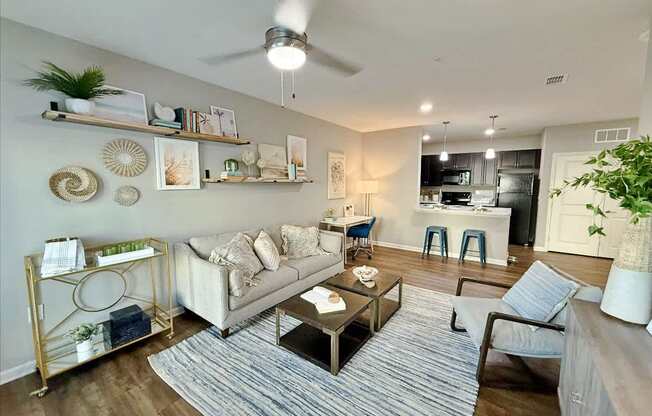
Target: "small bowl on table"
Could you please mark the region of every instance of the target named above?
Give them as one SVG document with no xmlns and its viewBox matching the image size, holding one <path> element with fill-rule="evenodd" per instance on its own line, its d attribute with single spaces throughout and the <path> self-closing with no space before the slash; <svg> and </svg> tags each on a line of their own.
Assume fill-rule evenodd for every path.
<svg viewBox="0 0 652 416">
<path fill-rule="evenodd" d="M 361 284 L 362 284 L 368 288 L 373 288 L 375 285 L 375 277 L 378 273 L 378 269 L 364 265 L 362 266 L 353 268 L 352 273 L 357 277 Z"/>
</svg>

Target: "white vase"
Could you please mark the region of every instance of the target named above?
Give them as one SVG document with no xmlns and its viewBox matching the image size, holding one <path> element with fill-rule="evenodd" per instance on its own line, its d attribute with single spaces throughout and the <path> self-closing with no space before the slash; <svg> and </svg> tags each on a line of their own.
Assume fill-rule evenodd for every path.
<svg viewBox="0 0 652 416">
<path fill-rule="evenodd" d="M 83 99 L 71 98 L 65 98 L 65 104 L 67 111 L 71 112 L 76 114 L 87 115 L 93 114 L 95 107 L 95 102 Z"/>
<path fill-rule="evenodd" d="M 652 318 L 652 218 L 648 217 L 640 220 L 637 224 L 629 223 L 625 232 L 618 255 L 611 268 L 601 305 L 601 311 L 625 321 L 638 324 L 648 324 Z"/>
<path fill-rule="evenodd" d="M 92 350 L 93 346 L 92 340 L 90 339 L 84 341 L 76 343 L 76 349 L 78 353 L 83 353 Z"/>
</svg>

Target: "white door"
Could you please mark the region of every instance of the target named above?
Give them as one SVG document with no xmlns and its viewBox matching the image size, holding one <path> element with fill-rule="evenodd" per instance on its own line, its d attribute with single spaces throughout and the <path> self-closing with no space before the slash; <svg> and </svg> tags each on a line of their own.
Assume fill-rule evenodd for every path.
<svg viewBox="0 0 652 416">
<path fill-rule="evenodd" d="M 549 216 L 548 250 L 569 253 L 594 256 L 598 255 L 599 245 L 599 239 L 597 235 L 589 237 L 587 229 L 593 222 L 593 214 L 586 207 L 587 203 L 595 204 L 600 202 L 603 196 L 588 188 L 580 188 L 576 190 L 568 188 L 560 196 L 551 200 Z M 551 184 L 551 188 L 556 188 L 562 186 L 564 180 L 579 176 L 589 171 L 590 167 L 584 164 L 589 157 L 596 153 L 561 153 L 553 155 L 553 162 Z"/>
<path fill-rule="evenodd" d="M 618 202 L 614 200 L 605 194 L 602 210 L 606 212 L 607 218 L 602 218 L 602 226 L 606 235 L 605 237 L 600 237 L 598 255 L 599 257 L 616 258 L 622 240 L 622 236 L 625 230 L 629 217 L 627 211 L 619 207 Z"/>
</svg>

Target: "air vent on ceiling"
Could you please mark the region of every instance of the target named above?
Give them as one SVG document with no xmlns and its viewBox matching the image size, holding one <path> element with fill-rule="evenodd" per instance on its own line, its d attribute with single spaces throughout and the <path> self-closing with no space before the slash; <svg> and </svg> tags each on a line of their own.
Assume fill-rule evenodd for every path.
<svg viewBox="0 0 652 416">
<path fill-rule="evenodd" d="M 599 129 L 595 131 L 595 143 L 621 142 L 626 141 L 630 138 L 630 128 L 614 128 L 610 129 Z"/>
<path fill-rule="evenodd" d="M 568 74 L 560 74 L 556 75 L 548 76 L 545 83 L 547 85 L 551 85 L 564 83 L 566 82 L 568 78 Z"/>
</svg>

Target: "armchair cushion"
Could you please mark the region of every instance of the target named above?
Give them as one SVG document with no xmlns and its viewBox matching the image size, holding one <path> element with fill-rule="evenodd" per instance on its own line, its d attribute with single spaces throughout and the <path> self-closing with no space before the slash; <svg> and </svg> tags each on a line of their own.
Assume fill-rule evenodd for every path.
<svg viewBox="0 0 652 416">
<path fill-rule="evenodd" d="M 561 356 L 563 350 L 564 336 L 558 331 L 544 328 L 537 331 L 531 331 L 528 325 L 500 320 L 494 322 L 491 341 L 492 348 L 503 353 L 524 356 L 549 358 Z M 519 315 L 510 305 L 498 298 L 483 298 L 455 296 L 451 301 L 461 323 L 468 333 L 475 346 L 479 349 L 483 341 L 486 322 L 490 312 L 500 312 L 512 315 Z"/>
<path fill-rule="evenodd" d="M 573 296 L 579 287 L 577 283 L 565 278 L 554 270 L 540 261 L 536 261 L 530 267 L 503 297 L 503 301 L 510 306 L 522 317 L 548 322 L 565 306 L 569 298 Z M 540 330 L 540 327 L 532 327 L 532 330 Z"/>
</svg>

